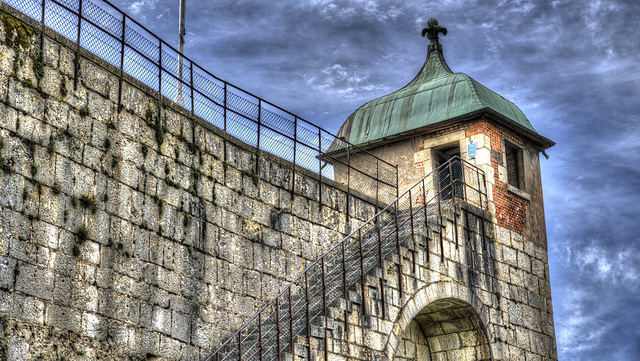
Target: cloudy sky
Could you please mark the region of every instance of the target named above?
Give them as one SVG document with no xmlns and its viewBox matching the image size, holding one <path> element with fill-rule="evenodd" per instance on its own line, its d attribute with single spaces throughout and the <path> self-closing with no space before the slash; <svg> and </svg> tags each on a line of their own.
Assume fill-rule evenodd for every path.
<svg viewBox="0 0 640 361">
<path fill-rule="evenodd" d="M 456 72 L 464 72 L 519 105 L 539 132 L 558 143 L 548 151 L 551 158 L 542 162 L 556 331 L 560 360 L 640 360 L 640 182 L 640 25 L 640 0 L 469 1 L 357 0 L 219 0 L 213 1 L 189 0 L 187 6 L 187 41 L 185 53 L 214 74 L 334 132 L 351 112 L 367 101 L 396 90 L 411 80 L 424 62 L 427 41 L 419 35 L 428 17 L 436 17 L 450 32 L 441 39 L 449 66 Z M 177 48 L 178 0 L 112 0 L 116 5 Z"/>
</svg>

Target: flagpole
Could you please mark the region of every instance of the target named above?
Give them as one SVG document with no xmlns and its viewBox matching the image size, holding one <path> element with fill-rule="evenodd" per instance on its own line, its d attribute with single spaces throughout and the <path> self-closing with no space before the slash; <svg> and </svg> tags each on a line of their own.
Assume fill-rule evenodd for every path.
<svg viewBox="0 0 640 361">
<path fill-rule="evenodd" d="M 184 49 L 185 23 L 185 18 L 186 0 L 180 0 L 179 17 L 179 35 L 178 74 L 177 94 L 175 100 L 176 103 L 181 106 L 184 106 L 184 102 L 182 94 L 183 65 L 183 56 L 182 56 Z"/>
</svg>

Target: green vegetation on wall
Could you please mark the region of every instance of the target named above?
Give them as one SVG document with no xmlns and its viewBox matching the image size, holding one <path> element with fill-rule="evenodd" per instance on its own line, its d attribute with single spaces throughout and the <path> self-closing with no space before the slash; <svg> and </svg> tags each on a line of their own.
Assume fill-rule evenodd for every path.
<svg viewBox="0 0 640 361">
<path fill-rule="evenodd" d="M 5 13 L 0 16 L 0 20 L 2 22 L 6 39 L 6 43 L 10 46 L 15 48 L 19 47 L 23 50 L 29 49 L 31 45 L 30 39 L 33 35 L 38 33 L 38 31 L 32 27 Z"/>
</svg>

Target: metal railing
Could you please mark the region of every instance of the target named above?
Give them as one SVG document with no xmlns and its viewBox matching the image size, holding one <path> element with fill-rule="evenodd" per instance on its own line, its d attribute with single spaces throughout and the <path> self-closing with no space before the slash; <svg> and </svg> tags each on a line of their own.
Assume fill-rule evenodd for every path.
<svg viewBox="0 0 640 361">
<path fill-rule="evenodd" d="M 454 157 L 430 173 L 360 227 L 329 250 L 313 263 L 279 294 L 248 321 L 216 351 L 206 360 L 211 361 L 245 361 L 282 360 L 284 352 L 291 352 L 297 336 L 306 336 L 310 354 L 312 331 L 324 333 L 325 351 L 328 345 L 327 327 L 314 328 L 321 325 L 321 315 L 326 320 L 328 307 L 340 299 L 349 300 L 349 288 L 359 293 L 362 300 L 362 312 L 366 314 L 372 312 L 366 308 L 365 276 L 392 253 L 400 254 L 400 248 L 409 244 L 419 235 L 424 235 L 430 225 L 440 230 L 439 249 L 430 250 L 428 240 L 426 246 L 427 262 L 430 253 L 440 253 L 440 260 L 444 262 L 444 243 L 440 226 L 444 209 L 450 209 L 461 200 L 484 209 L 488 208 L 485 174 L 482 170 L 458 157 Z M 384 287 L 380 287 L 381 317 L 386 318 Z M 398 286 L 401 298 L 403 290 L 402 272 L 398 264 Z M 455 235 L 455 244 L 457 248 L 460 241 L 456 228 Z M 416 262 L 414 257 L 411 272 L 416 273 Z M 457 216 L 454 211 L 453 216 L 457 228 Z"/>
<path fill-rule="evenodd" d="M 198 65 L 121 11 L 106 0 L 4 0 L 3 2 L 52 29 L 76 43 L 78 52 L 81 47 L 97 55 L 120 70 L 120 82 L 124 72 L 158 92 L 160 100 L 169 99 L 182 106 L 194 116 L 202 118 L 228 134 L 260 150 L 268 152 L 293 163 L 317 174 L 322 186 L 323 178 L 337 181 L 347 187 L 348 192 L 355 189 L 379 205 L 387 204 L 397 197 L 397 167 L 305 120 L 275 105 L 220 79 Z M 121 82 L 118 98 L 118 107 L 123 96 Z M 79 62 L 75 61 L 77 75 Z"/>
</svg>

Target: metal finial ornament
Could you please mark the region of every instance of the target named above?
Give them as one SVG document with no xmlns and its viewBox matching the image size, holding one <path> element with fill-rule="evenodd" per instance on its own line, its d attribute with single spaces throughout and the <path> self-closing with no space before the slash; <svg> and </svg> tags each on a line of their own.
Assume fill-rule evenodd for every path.
<svg viewBox="0 0 640 361">
<path fill-rule="evenodd" d="M 445 37 L 447 33 L 447 29 L 438 25 L 438 21 L 433 17 L 428 19 L 427 23 L 429 27 L 422 30 L 422 37 L 426 36 L 430 40 L 430 44 L 439 44 L 438 39 L 438 33 L 442 33 Z"/>
</svg>

